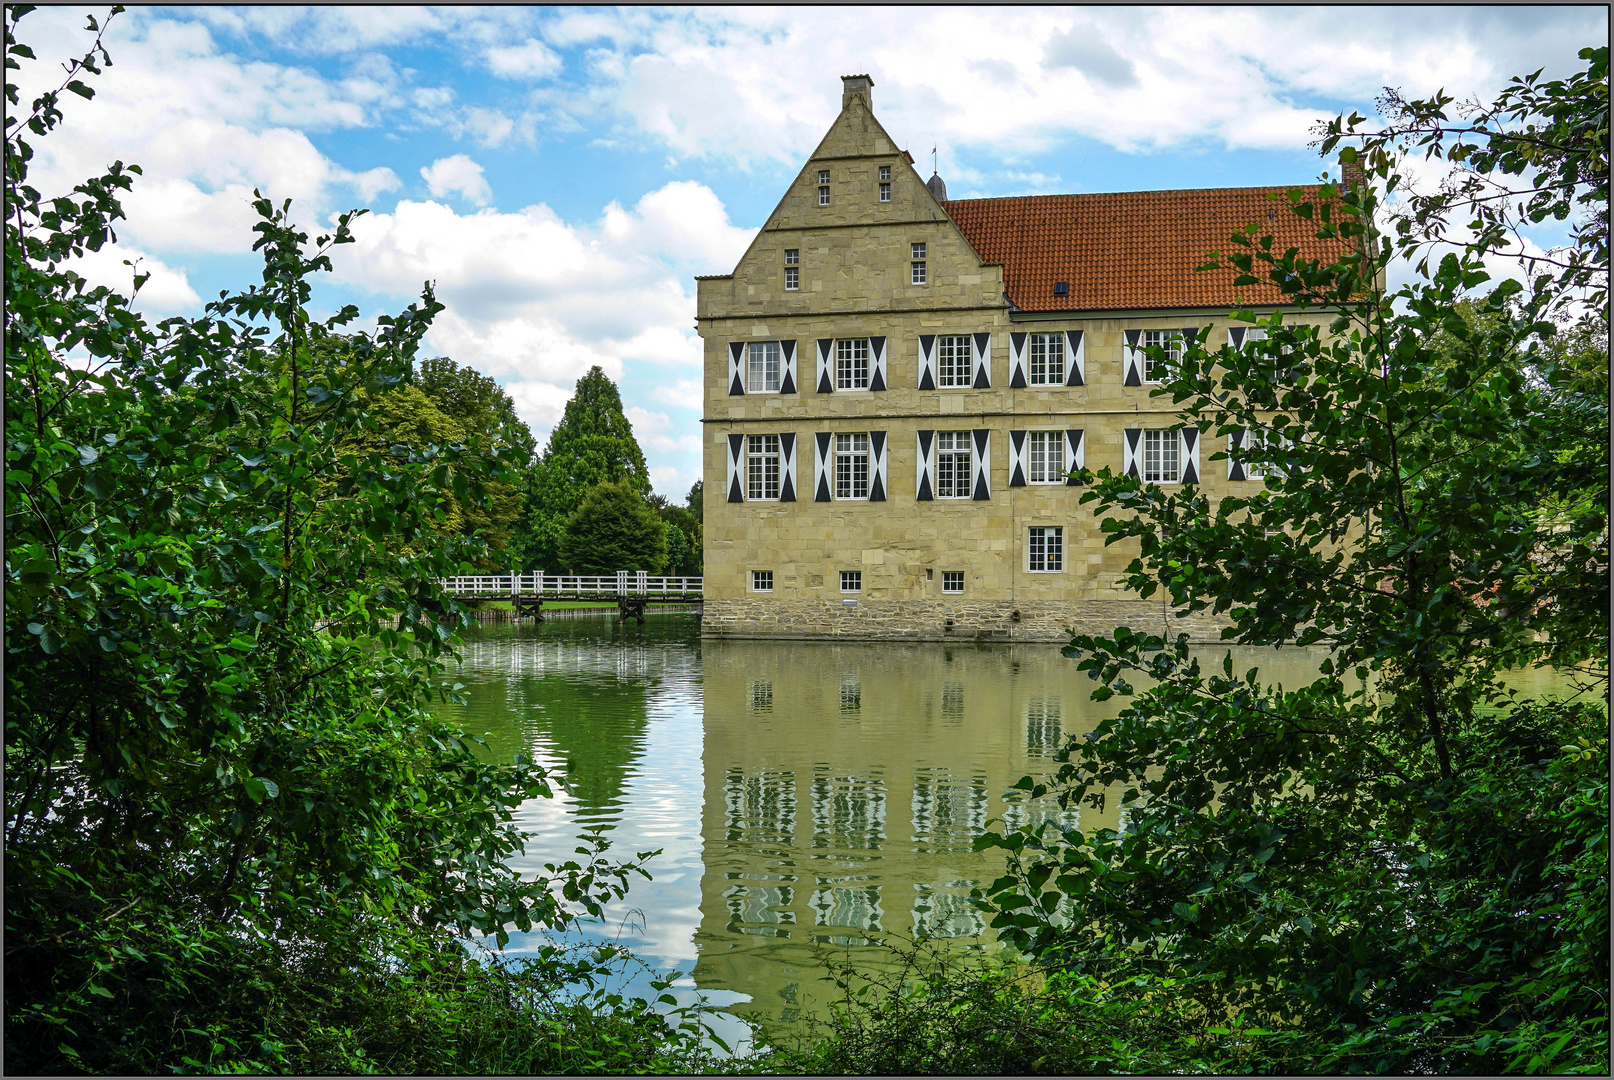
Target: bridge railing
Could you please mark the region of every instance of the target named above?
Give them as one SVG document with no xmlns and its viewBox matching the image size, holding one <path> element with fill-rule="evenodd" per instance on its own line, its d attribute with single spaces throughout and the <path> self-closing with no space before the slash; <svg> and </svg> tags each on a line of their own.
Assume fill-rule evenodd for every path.
<svg viewBox="0 0 1614 1080">
<path fill-rule="evenodd" d="M 610 575 L 567 575 L 534 573 L 517 575 L 465 575 L 443 579 L 443 590 L 455 596 L 478 597 L 497 597 L 574 595 L 607 598 L 622 596 L 638 597 L 699 596 L 702 590 L 703 577 L 654 576 L 642 571 L 620 571 Z"/>
</svg>

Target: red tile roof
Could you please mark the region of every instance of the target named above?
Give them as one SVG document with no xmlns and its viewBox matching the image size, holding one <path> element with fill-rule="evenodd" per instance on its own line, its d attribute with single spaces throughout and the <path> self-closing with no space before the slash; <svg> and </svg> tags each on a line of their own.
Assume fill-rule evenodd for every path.
<svg viewBox="0 0 1614 1080">
<path fill-rule="evenodd" d="M 1344 253 L 1344 242 L 1316 240 L 1317 225 L 1289 212 L 1282 186 L 992 198 L 947 201 L 942 204 L 985 263 L 1003 263 L 1008 297 L 1019 308 L 1032 311 L 1231 307 L 1239 300 L 1256 304 L 1282 302 L 1283 295 L 1274 284 L 1233 287 L 1234 269 L 1196 273 L 1210 250 L 1230 251 L 1229 234 L 1253 222 L 1270 222 L 1276 251 L 1296 246 L 1305 257 L 1335 259 Z M 1055 296 L 1055 282 L 1068 282 L 1069 295 Z M 1316 184 L 1299 188 L 1315 200 Z"/>
</svg>

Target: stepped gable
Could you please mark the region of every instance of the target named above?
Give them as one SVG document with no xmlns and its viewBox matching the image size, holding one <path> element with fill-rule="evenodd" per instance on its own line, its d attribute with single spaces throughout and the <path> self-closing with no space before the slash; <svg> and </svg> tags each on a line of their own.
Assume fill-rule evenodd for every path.
<svg viewBox="0 0 1614 1080">
<path fill-rule="evenodd" d="M 1316 239 L 1317 226 L 1288 211 L 1284 186 L 964 199 L 941 203 L 985 263 L 1002 263 L 1008 299 L 1018 308 L 1029 311 L 1086 311 L 1167 308 L 1230 308 L 1238 302 L 1268 304 L 1283 302 L 1283 293 L 1269 282 L 1234 288 L 1234 269 L 1196 273 L 1210 250 L 1233 251 L 1228 235 L 1253 222 L 1270 222 L 1276 251 L 1296 246 L 1304 257 L 1335 260 L 1345 252 L 1345 241 Z M 1319 185 L 1303 185 L 1298 189 L 1315 201 Z M 1055 295 L 1058 282 L 1068 283 L 1068 295 Z"/>
</svg>

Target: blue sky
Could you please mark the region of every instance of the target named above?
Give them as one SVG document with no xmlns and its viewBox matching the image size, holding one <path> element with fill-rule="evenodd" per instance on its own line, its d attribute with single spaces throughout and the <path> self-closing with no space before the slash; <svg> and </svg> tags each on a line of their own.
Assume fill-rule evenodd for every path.
<svg viewBox="0 0 1614 1080">
<path fill-rule="evenodd" d="M 1488 97 L 1515 73 L 1573 71 L 1577 50 L 1608 38 L 1605 7 L 1161 8 L 273 8 L 136 8 L 114 19 L 108 41 L 113 58 L 92 104 L 70 99 L 67 124 L 41 147 L 33 179 L 47 193 L 63 191 L 115 158 L 143 165 L 119 247 L 82 267 L 91 280 L 128 285 L 127 257 L 154 273 L 140 300 L 151 315 L 198 314 L 203 298 L 255 280 L 248 200 L 254 186 L 287 198 L 311 228 L 350 206 L 372 209 L 317 296 L 324 307 L 354 301 L 369 319 L 404 305 L 429 276 L 447 305 L 426 346 L 499 379 L 542 442 L 580 374 L 597 362 L 619 383 L 660 492 L 678 498 L 699 475 L 700 344 L 693 330 L 694 274 L 727 273 L 836 114 L 842 74 L 871 73 L 877 115 L 928 176 L 933 145 L 952 197 L 1306 182 L 1324 167 L 1305 146 L 1316 120 L 1353 109 L 1369 114 L 1382 86 Z M 56 76 L 55 63 L 85 49 L 84 8 L 49 8 L 26 16 L 19 32 L 42 59 L 20 76 L 25 95 Z"/>
</svg>

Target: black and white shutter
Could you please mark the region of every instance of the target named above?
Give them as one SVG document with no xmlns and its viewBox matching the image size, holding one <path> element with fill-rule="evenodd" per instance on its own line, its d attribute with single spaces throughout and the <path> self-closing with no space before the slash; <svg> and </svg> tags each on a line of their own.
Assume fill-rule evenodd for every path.
<svg viewBox="0 0 1614 1080">
<path fill-rule="evenodd" d="M 745 438 L 744 434 L 729 434 L 727 438 L 727 502 L 744 502 L 743 473 Z"/>
<path fill-rule="evenodd" d="M 744 375 L 746 342 L 731 342 L 729 346 L 728 373 L 729 395 L 743 395 L 745 392 Z"/>
<path fill-rule="evenodd" d="M 869 433 L 870 447 L 870 481 L 868 497 L 869 501 L 887 501 L 888 479 L 889 442 L 885 431 L 874 431 Z"/>
<path fill-rule="evenodd" d="M 1199 438 L 1200 432 L 1198 427 L 1184 427 L 1178 430 L 1179 453 L 1181 464 L 1180 482 L 1186 484 L 1199 484 Z"/>
<path fill-rule="evenodd" d="M 1085 468 L 1085 445 L 1083 429 L 1068 429 L 1065 434 L 1064 468 L 1067 486 L 1079 486 L 1082 482 L 1069 474 L 1079 469 Z"/>
<path fill-rule="evenodd" d="M 887 353 L 887 338 L 882 336 L 869 338 L 870 350 L 870 378 L 869 387 L 870 391 L 883 391 L 887 389 L 886 361 Z"/>
<path fill-rule="evenodd" d="M 793 394 L 797 392 L 796 366 L 797 342 L 793 340 L 785 340 L 780 343 L 782 353 L 780 394 Z"/>
<path fill-rule="evenodd" d="M 832 464 L 831 445 L 834 437 L 830 432 L 816 432 L 814 438 L 813 478 L 814 488 L 814 502 L 832 502 L 830 479 Z"/>
<path fill-rule="evenodd" d="M 920 335 L 918 339 L 918 390 L 937 390 L 937 335 Z"/>
<path fill-rule="evenodd" d="M 834 348 L 834 339 L 817 339 L 816 390 L 821 394 L 834 392 L 833 352 Z"/>
<path fill-rule="evenodd" d="M 1024 332 L 1010 332 L 1009 366 L 1009 387 L 1015 389 L 1027 387 L 1026 364 L 1025 352 L 1028 334 Z"/>
<path fill-rule="evenodd" d="M 1142 435 L 1143 429 L 1123 429 L 1123 473 L 1135 479 L 1141 479 Z"/>
<path fill-rule="evenodd" d="M 1009 454 L 1009 487 L 1022 487 L 1027 485 L 1027 432 L 1023 430 L 1009 430 L 1010 443 Z"/>
<path fill-rule="evenodd" d="M 936 463 L 936 443 L 934 430 L 918 430 L 917 436 L 916 479 L 916 501 L 930 501 L 934 499 Z"/>
<path fill-rule="evenodd" d="M 1123 353 L 1123 385 L 1128 386 L 1142 386 L 1143 356 L 1141 345 L 1142 330 L 1126 330 L 1123 332 L 1125 341 Z"/>
<path fill-rule="evenodd" d="M 781 480 L 779 502 L 796 502 L 796 435 L 792 433 L 780 433 L 780 462 Z"/>
<path fill-rule="evenodd" d="M 1265 329 L 1261 328 L 1235 327 L 1228 327 L 1229 345 L 1236 351 L 1240 350 L 1248 343 L 1265 340 L 1267 336 Z"/>
<path fill-rule="evenodd" d="M 976 389 L 991 388 L 990 371 L 990 333 L 974 333 L 971 338 L 973 379 L 972 386 Z"/>
<path fill-rule="evenodd" d="M 1235 430 L 1229 434 L 1227 454 L 1228 460 L 1228 480 L 1244 480 L 1248 478 L 1245 465 L 1241 457 L 1241 448 L 1247 443 L 1248 430 Z M 1230 337 L 1236 331 L 1230 329 Z M 1241 346 L 1234 344 L 1235 349 Z"/>
<path fill-rule="evenodd" d="M 1085 386 L 1085 336 L 1082 330 L 1065 331 L 1067 361 L 1066 386 Z"/>
<path fill-rule="evenodd" d="M 974 474 L 972 486 L 972 500 L 990 500 L 989 478 L 990 474 L 990 429 L 974 429 L 972 433 L 974 446 Z"/>
</svg>

